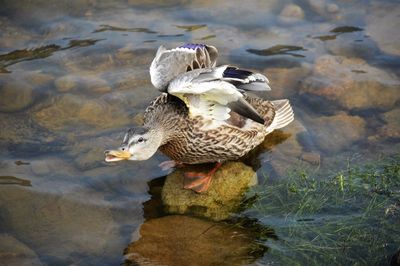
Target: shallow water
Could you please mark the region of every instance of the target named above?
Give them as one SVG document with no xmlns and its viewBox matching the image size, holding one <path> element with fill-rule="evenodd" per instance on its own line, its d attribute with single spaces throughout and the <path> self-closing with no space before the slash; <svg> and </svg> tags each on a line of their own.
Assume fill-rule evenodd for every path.
<svg viewBox="0 0 400 266">
<path fill-rule="evenodd" d="M 270 80 L 272 91 L 262 97 L 273 99 L 290 98 L 297 120 L 284 129 L 282 135 L 266 143 L 245 161 L 257 170 L 260 184 L 268 180 L 286 179 L 288 169 L 306 168 L 325 178 L 348 164 L 361 165 L 399 152 L 400 72 L 399 23 L 400 5 L 395 1 L 314 1 L 255 1 L 244 4 L 233 1 L 218 4 L 208 1 L 172 1 L 160 4 L 156 1 L 83 1 L 3 1 L 0 16 L 0 206 L 0 258 L 54 265 L 113 265 L 121 263 L 131 247 L 139 249 L 161 240 L 144 236 L 159 227 L 166 243 L 190 239 L 191 228 L 197 232 L 209 227 L 218 228 L 197 244 L 204 250 L 213 249 L 217 239 L 218 247 L 227 246 L 217 257 L 206 252 L 198 254 L 198 264 L 280 263 L 279 256 L 286 256 L 281 239 L 282 224 L 289 222 L 278 215 L 267 217 L 253 208 L 236 216 L 247 233 L 230 228 L 238 220 L 221 223 L 187 217 L 178 220 L 173 216 L 164 216 L 159 195 L 166 173 L 156 166 L 167 158 L 160 153 L 144 162 L 103 163 L 103 151 L 119 144 L 126 128 L 139 123 L 145 107 L 158 93 L 150 84 L 148 68 L 158 46 L 174 47 L 184 42 L 202 42 L 216 46 L 220 53 L 219 64 L 230 63 L 264 73 Z M 177 250 L 190 246 L 190 240 L 179 245 L 162 248 L 166 264 L 189 264 L 196 255 L 195 247 L 179 261 L 174 260 Z M 336 219 L 336 215 L 327 211 L 321 219 Z M 238 233 L 242 236 L 232 243 L 227 239 Z M 388 252 L 392 251 L 398 243 L 388 243 Z M 298 263 L 307 263 L 309 257 L 305 256 Z M 257 234 L 261 229 L 268 232 L 261 237 Z M 263 185 L 258 185 L 254 190 L 263 190 Z M 143 249 L 141 255 L 153 253 Z"/>
</svg>

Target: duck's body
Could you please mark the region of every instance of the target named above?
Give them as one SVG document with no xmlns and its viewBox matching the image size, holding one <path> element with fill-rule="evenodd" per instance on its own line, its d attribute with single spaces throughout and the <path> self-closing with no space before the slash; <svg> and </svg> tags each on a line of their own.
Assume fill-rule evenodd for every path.
<svg viewBox="0 0 400 266">
<path fill-rule="evenodd" d="M 190 117 L 188 109 L 183 101 L 176 97 L 164 93 L 155 99 L 146 110 L 144 117 L 144 127 L 149 128 L 154 128 L 163 133 L 163 138 L 159 150 L 175 161 L 187 164 L 196 164 L 214 162 L 222 162 L 230 160 L 235 160 L 243 156 L 262 142 L 267 134 L 273 130 L 268 129 L 275 117 L 276 107 L 274 104 L 282 108 L 285 102 L 272 102 L 258 98 L 253 98 L 245 95 L 245 98 L 262 116 L 266 120 L 264 125 L 242 117 L 236 113 L 232 112 L 229 120 L 215 127 L 208 128 L 208 121 L 206 121 L 200 116 Z"/>
<path fill-rule="evenodd" d="M 228 160 L 235 160 L 243 156 L 262 142 L 266 136 L 274 130 L 284 127 L 293 120 L 293 112 L 288 100 L 269 101 L 247 95 L 245 91 L 269 91 L 268 80 L 264 75 L 226 65 L 216 67 L 217 48 L 201 44 L 186 44 L 177 48 L 168 50 L 161 46 L 158 50 L 150 68 L 151 82 L 163 93 L 153 101 L 145 111 L 144 122 L 143 126 L 130 129 L 126 135 L 119 151 L 106 151 L 106 161 L 133 160 L 146 160 L 159 150 L 177 162 L 187 164 L 195 164 L 216 162 L 217 166 L 210 172 L 206 174 L 196 173 L 187 173 L 187 177 L 192 180 L 185 188 L 189 188 L 199 192 L 205 191 L 210 184 L 213 174 L 221 163 Z"/>
</svg>

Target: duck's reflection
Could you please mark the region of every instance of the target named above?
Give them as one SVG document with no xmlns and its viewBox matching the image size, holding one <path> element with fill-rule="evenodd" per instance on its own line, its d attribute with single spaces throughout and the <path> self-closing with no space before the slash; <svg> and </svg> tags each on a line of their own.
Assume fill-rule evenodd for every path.
<svg viewBox="0 0 400 266">
<path fill-rule="evenodd" d="M 152 196 L 150 200 L 144 203 L 144 216 L 146 220 L 138 231 L 133 234 L 141 237 L 136 241 L 131 243 L 124 251 L 124 265 L 240 265 L 252 263 L 262 256 L 268 250 L 264 243 L 269 238 L 277 238 L 273 230 L 261 224 L 257 221 L 245 217 L 239 218 L 232 218 L 232 214 L 242 209 L 246 201 L 245 194 L 249 186 L 254 184 L 257 178 L 253 169 L 240 162 L 228 162 L 222 167 L 207 192 L 200 194 L 183 188 L 183 170 L 178 169 L 166 177 L 152 180 L 149 184 L 149 191 Z"/>
<path fill-rule="evenodd" d="M 130 244 L 124 251 L 125 261 L 124 265 L 239 265 L 251 263 L 262 256 L 267 251 L 267 247 L 257 240 L 258 236 L 257 232 L 242 227 L 238 224 L 232 224 L 224 222 L 217 222 L 181 215 L 172 215 L 149 220 L 142 225 L 140 232 L 141 238 L 137 241 Z"/>
</svg>

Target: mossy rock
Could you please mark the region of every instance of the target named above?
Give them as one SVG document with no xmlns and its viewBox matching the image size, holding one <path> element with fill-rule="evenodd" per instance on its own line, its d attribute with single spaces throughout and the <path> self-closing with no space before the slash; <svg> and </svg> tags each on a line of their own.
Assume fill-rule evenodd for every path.
<svg viewBox="0 0 400 266">
<path fill-rule="evenodd" d="M 162 192 L 162 199 L 166 212 L 170 213 L 187 214 L 210 218 L 217 221 L 227 219 L 234 211 L 238 209 L 249 186 L 256 184 L 257 180 L 257 176 L 251 167 L 247 166 L 240 162 L 228 162 L 223 164 L 221 168 L 216 173 L 208 190 L 200 194 L 193 191 L 183 188 L 184 176 L 184 171 L 206 171 L 203 166 L 191 166 L 183 169 L 179 169 L 167 176 Z"/>
</svg>

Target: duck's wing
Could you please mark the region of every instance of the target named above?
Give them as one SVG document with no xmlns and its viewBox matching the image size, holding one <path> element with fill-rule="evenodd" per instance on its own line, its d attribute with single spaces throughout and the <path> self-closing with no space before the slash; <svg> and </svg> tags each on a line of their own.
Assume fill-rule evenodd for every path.
<svg viewBox="0 0 400 266">
<path fill-rule="evenodd" d="M 199 115 L 209 120 L 224 121 L 230 118 L 229 112 L 233 111 L 243 116 L 251 119 L 257 122 L 264 124 L 264 118 L 244 99 L 243 90 L 265 90 L 269 89 L 267 78 L 260 74 L 256 74 L 249 71 L 227 66 L 216 67 L 218 68 L 206 69 L 197 69 L 180 75 L 169 83 L 167 92 L 180 98 L 185 102 L 189 109 L 191 115 Z M 258 84 L 253 86 L 254 82 Z"/>
<path fill-rule="evenodd" d="M 206 82 L 216 80 L 222 80 L 230 83 L 240 90 L 249 91 L 268 91 L 272 89 L 269 86 L 269 81 L 267 77 L 259 73 L 255 73 L 250 71 L 227 65 L 213 68 L 208 71 L 203 71 L 200 75 L 192 81 L 197 82 Z"/>
<path fill-rule="evenodd" d="M 186 44 L 170 50 L 169 50 L 162 46 L 159 47 L 155 57 L 151 63 L 150 70 L 151 81 L 154 86 L 161 91 L 165 91 L 170 81 L 175 78 L 180 74 L 190 71 L 194 69 L 209 68 L 215 67 L 217 56 L 218 58 L 218 50 L 212 46 L 201 44 Z"/>
</svg>

